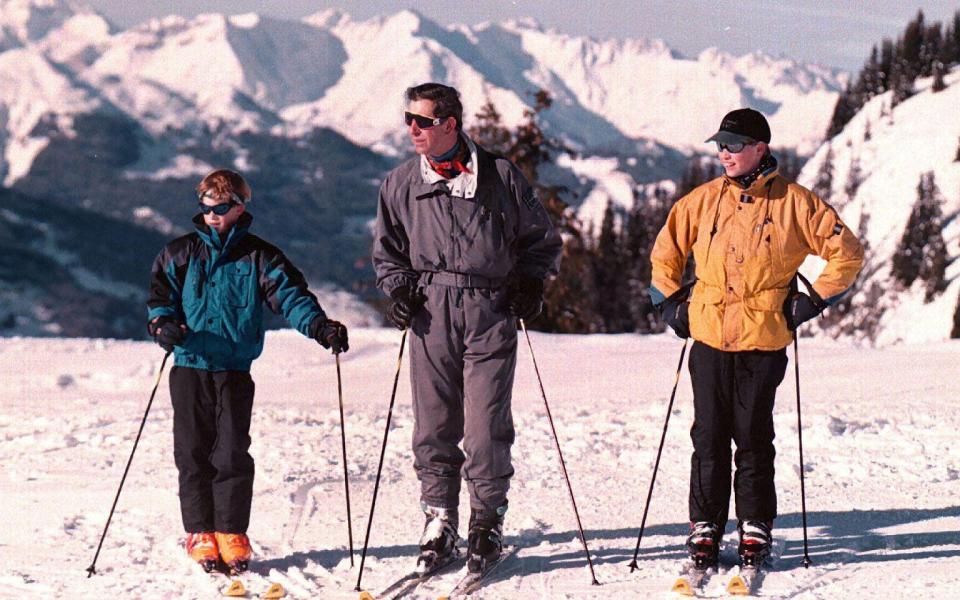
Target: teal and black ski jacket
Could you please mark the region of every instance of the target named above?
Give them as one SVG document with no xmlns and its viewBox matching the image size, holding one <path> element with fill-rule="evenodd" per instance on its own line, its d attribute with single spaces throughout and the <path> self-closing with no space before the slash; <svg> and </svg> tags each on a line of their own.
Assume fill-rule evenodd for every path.
<svg viewBox="0 0 960 600">
<path fill-rule="evenodd" d="M 279 249 L 249 232 L 253 217 L 244 213 L 222 242 L 216 231 L 209 228 L 198 214 L 194 219 L 196 231 L 176 239 L 165 246 L 153 263 L 148 303 L 148 322 L 164 315 L 182 320 L 190 330 L 183 345 L 175 347 L 175 365 L 213 371 L 249 371 L 251 364 L 262 352 L 264 337 L 262 318 L 264 303 L 274 312 L 283 316 L 292 327 L 309 337 L 311 323 L 318 317 L 326 317 L 316 298 L 309 290 L 302 274 Z"/>
</svg>

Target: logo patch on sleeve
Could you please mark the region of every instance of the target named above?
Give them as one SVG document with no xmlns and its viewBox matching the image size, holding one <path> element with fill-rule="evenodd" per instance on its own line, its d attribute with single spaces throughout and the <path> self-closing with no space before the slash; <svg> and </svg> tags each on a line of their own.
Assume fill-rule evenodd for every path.
<svg viewBox="0 0 960 600">
<path fill-rule="evenodd" d="M 837 235 L 841 233 L 843 229 L 843 226 L 839 223 L 838 223 L 834 226 L 833 231 L 833 235 Z"/>
</svg>

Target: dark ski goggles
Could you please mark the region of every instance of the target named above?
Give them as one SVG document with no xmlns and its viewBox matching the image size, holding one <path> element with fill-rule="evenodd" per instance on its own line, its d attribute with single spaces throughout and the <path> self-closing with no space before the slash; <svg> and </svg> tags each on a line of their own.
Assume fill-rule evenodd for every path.
<svg viewBox="0 0 960 600">
<path fill-rule="evenodd" d="M 406 111 L 404 113 L 404 120 L 406 125 L 409 126 L 412 122 L 416 122 L 417 126 L 421 129 L 427 129 L 441 124 L 447 118 L 435 117 L 429 117 Z"/>
<path fill-rule="evenodd" d="M 752 145 L 756 144 L 758 142 L 739 142 L 723 143 L 718 141 L 716 142 L 718 151 L 726 151 L 732 154 L 736 154 L 740 152 L 745 148 Z"/>
<path fill-rule="evenodd" d="M 197 204 L 201 212 L 205 215 L 212 213 L 219 216 L 225 216 L 232 208 L 238 204 L 237 202 L 231 200 L 230 202 L 213 205 L 208 205 L 201 202 Z"/>
</svg>

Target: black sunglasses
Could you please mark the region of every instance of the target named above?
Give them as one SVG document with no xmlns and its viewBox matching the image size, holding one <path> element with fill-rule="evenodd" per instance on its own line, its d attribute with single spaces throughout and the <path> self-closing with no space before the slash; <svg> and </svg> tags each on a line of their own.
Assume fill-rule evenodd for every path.
<svg viewBox="0 0 960 600">
<path fill-rule="evenodd" d="M 421 129 L 427 129 L 438 125 L 445 121 L 447 117 L 428 117 L 407 111 L 404 111 L 404 120 L 406 125 L 409 126 L 412 122 L 416 122 L 417 126 Z"/>
<path fill-rule="evenodd" d="M 716 142 L 718 151 L 722 151 L 725 150 L 732 154 L 736 154 L 742 151 L 747 146 L 755 145 L 758 142 L 743 142 L 723 143 L 718 141 Z"/>
<path fill-rule="evenodd" d="M 230 202 L 213 205 L 208 205 L 201 202 L 197 204 L 201 212 L 205 215 L 210 214 L 211 212 L 219 216 L 225 216 L 232 208 L 238 204 L 235 200 Z"/>
</svg>

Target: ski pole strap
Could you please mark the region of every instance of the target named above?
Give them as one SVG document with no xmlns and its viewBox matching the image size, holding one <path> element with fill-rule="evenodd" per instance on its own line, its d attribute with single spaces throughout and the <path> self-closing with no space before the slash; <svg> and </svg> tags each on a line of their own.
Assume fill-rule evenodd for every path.
<svg viewBox="0 0 960 600">
<path fill-rule="evenodd" d="M 827 303 L 823 299 L 816 291 L 810 281 L 801 273 L 797 270 L 794 285 L 798 291 L 799 287 L 796 283 L 796 278 L 803 282 L 808 291 L 808 294 L 815 306 L 821 310 L 827 307 Z"/>
</svg>

